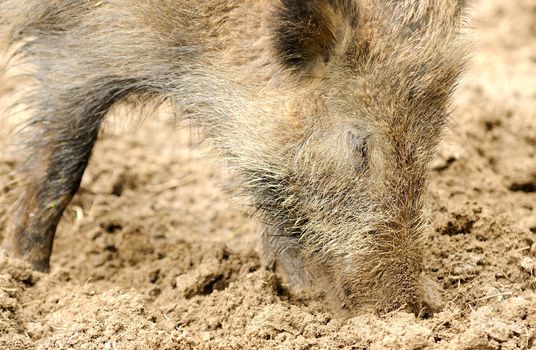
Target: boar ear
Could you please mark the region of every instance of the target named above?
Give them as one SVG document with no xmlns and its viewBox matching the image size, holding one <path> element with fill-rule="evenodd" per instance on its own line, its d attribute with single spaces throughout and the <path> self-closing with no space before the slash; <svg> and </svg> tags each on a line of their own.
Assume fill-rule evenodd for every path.
<svg viewBox="0 0 536 350">
<path fill-rule="evenodd" d="M 350 14 L 355 12 L 353 0 L 280 0 L 280 5 L 277 9 L 277 22 L 274 35 L 274 42 L 276 51 L 282 64 L 293 71 L 302 74 L 310 73 L 316 66 L 328 63 L 337 51 L 352 18 Z"/>
</svg>

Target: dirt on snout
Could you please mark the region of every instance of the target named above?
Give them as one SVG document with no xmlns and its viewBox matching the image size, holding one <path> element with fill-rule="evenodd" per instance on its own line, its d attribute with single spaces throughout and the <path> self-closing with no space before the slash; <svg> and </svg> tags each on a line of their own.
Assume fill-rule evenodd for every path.
<svg viewBox="0 0 536 350">
<path fill-rule="evenodd" d="M 255 249 L 259 228 L 249 217 L 247 205 L 222 191 L 230 175 L 209 150 L 209 145 L 199 141 L 195 129 L 179 129 L 167 121 L 165 108 L 138 126 L 119 111 L 102 134 L 80 189 L 59 226 L 49 274 L 34 273 L 23 263 L 0 256 L 0 349 L 413 349 L 523 349 L 536 347 L 536 30 L 536 2 L 532 0 L 480 0 L 473 3 L 475 53 L 455 98 L 453 121 L 432 165 L 431 192 L 432 227 L 426 248 L 426 273 L 442 287 L 443 311 L 422 319 L 401 311 L 382 316 L 366 314 L 344 319 L 328 310 L 321 294 L 292 294 L 274 273 L 264 270 Z M 18 161 L 7 149 L 14 120 L 0 118 L 0 236 L 5 229 L 10 173 Z M 0 87 L 0 111 L 12 103 L 23 81 L 7 79 Z"/>
</svg>

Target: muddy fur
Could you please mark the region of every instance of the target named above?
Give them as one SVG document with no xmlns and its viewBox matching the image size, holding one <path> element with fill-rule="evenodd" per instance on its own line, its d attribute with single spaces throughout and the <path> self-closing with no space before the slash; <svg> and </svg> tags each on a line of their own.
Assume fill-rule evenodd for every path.
<svg viewBox="0 0 536 350">
<path fill-rule="evenodd" d="M 423 244 L 428 220 L 425 209 L 428 165 L 448 119 L 449 99 L 466 57 L 462 37 L 464 1 L 320 0 L 238 0 L 0 0 L 0 27 L 8 45 L 21 45 L 14 57 L 32 67 L 33 86 L 25 101 L 33 116 L 20 138 L 27 157 L 18 174 L 19 190 L 3 246 L 14 256 L 22 256 L 38 269 L 47 270 L 56 226 L 66 205 L 77 190 L 101 124 L 110 107 L 123 100 L 169 100 L 198 125 L 203 126 L 207 137 L 240 177 L 237 187 L 249 194 L 265 226 L 263 238 L 267 263 L 281 267 L 293 284 L 325 286 L 340 306 L 353 310 L 372 309 L 383 312 L 404 306 L 418 313 L 422 307 Z"/>
</svg>

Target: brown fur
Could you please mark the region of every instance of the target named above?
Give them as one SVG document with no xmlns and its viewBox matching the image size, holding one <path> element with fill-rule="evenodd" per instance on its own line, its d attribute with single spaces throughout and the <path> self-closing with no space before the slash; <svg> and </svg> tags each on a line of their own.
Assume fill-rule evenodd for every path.
<svg viewBox="0 0 536 350">
<path fill-rule="evenodd" d="M 34 66 L 35 84 L 26 101 L 34 113 L 23 141 L 27 148 L 27 160 L 19 169 L 20 197 L 4 245 L 14 256 L 23 256 L 38 269 L 47 270 L 55 227 L 63 210 L 78 187 L 103 117 L 113 104 L 136 95 L 139 102 L 168 98 L 205 130 L 215 146 L 240 176 L 239 188 L 251 195 L 266 228 L 263 235 L 267 260 L 281 267 L 296 285 L 327 284 L 340 302 L 353 310 L 371 308 L 383 312 L 406 305 L 418 313 L 422 306 L 423 245 L 427 221 L 425 210 L 427 168 L 447 120 L 449 99 L 464 61 L 464 47 L 459 37 L 463 26 L 463 0 L 401 0 L 268 0 L 0 0 L 0 23 L 9 44 L 23 43 L 16 56 Z"/>
</svg>

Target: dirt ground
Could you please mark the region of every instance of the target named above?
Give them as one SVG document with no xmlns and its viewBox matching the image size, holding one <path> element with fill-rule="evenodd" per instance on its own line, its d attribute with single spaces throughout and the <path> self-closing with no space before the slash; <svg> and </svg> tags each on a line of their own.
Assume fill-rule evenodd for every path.
<svg viewBox="0 0 536 350">
<path fill-rule="evenodd" d="M 434 220 L 426 251 L 426 273 L 443 288 L 444 309 L 432 317 L 421 319 L 401 311 L 384 316 L 364 315 L 344 319 L 329 312 L 320 296 L 291 294 L 277 276 L 263 269 L 255 250 L 259 226 L 249 219 L 247 206 L 222 191 L 228 173 L 195 136 L 195 131 L 179 130 L 166 121 L 165 110 L 138 126 L 115 116 L 102 135 L 79 192 L 66 213 L 58 231 L 50 274 L 33 273 L 24 263 L 0 257 L 0 349 L 424 349 L 522 349 L 536 347 L 536 21 L 536 0 L 479 0 L 473 6 L 475 53 L 454 101 L 455 110 L 451 126 L 431 167 L 431 206 Z M 0 118 L 0 198 L 5 198 L 16 159 L 7 150 L 11 121 Z M 8 79 L 0 88 L 0 110 L 9 104 L 19 87 Z M 0 235 L 5 230 L 7 202 L 0 200 Z"/>
</svg>

